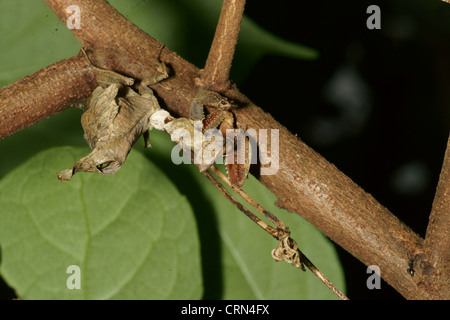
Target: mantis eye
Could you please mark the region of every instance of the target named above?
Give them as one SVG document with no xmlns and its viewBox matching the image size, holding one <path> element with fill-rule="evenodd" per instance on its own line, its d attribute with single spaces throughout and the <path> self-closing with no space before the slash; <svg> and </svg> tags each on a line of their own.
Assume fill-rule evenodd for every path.
<svg viewBox="0 0 450 320">
<path fill-rule="evenodd" d="M 96 166 L 96 167 L 99 171 L 103 172 L 103 168 L 104 169 L 110 165 L 111 163 L 111 161 L 107 161 L 107 162 L 102 163 Z"/>
<path fill-rule="evenodd" d="M 115 160 L 109 160 L 111 161 L 106 161 L 96 166 L 97 170 L 99 170 L 102 174 L 106 175 L 110 175 L 115 173 L 118 169 L 119 170 L 122 164 L 122 163 Z"/>
</svg>

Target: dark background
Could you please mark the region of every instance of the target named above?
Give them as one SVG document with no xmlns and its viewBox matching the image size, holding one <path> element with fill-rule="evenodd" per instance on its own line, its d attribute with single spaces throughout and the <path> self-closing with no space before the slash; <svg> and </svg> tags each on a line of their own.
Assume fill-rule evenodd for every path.
<svg viewBox="0 0 450 320">
<path fill-rule="evenodd" d="M 249 0 L 246 7 L 246 14 L 275 34 L 318 50 L 319 58 L 314 61 L 301 61 L 292 59 L 266 56 L 254 69 L 250 76 L 240 88 L 248 96 L 309 145 L 341 170 L 420 235 L 424 237 L 449 132 L 450 122 L 450 44 L 450 5 L 439 1 L 288 1 Z M 337 246 L 346 274 L 348 298 L 353 299 L 403 299 L 400 295 L 383 281 L 380 290 L 368 290 L 366 286 L 367 275 L 365 266 Z M 366 28 L 367 7 L 373 4 L 381 8 L 381 30 Z M 266 75 L 278 75 L 279 77 L 266 79 Z"/>
<path fill-rule="evenodd" d="M 420 235 L 424 237 L 449 132 L 450 122 L 450 61 L 450 46 L 448 41 L 450 34 L 450 5 L 436 0 L 345 1 L 247 0 L 246 14 L 269 31 L 281 37 L 317 49 L 320 58 L 312 61 L 300 60 L 277 56 L 265 56 L 253 67 L 249 77 L 239 84 L 240 89 L 257 104 L 346 174 Z M 366 286 L 367 275 L 365 266 L 336 245 L 346 273 L 347 294 L 350 299 L 403 299 L 400 295 L 383 281 L 380 290 L 369 290 Z M 365 24 L 370 15 L 366 12 L 368 5 L 378 5 L 381 10 L 381 30 L 369 30 Z M 11 299 L 14 293 L 3 283 L 0 288 L 0 299 Z"/>
</svg>

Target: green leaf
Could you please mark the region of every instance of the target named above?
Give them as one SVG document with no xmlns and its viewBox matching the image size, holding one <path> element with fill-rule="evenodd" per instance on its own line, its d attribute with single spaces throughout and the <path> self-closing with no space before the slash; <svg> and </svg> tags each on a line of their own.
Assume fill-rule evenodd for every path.
<svg viewBox="0 0 450 320">
<path fill-rule="evenodd" d="M 199 246 L 195 222 L 190 206 L 160 170 L 138 152 L 132 152 L 123 168 L 114 176 L 102 176 L 98 174 L 78 174 L 70 182 L 62 183 L 57 180 L 55 172 L 72 164 L 78 159 L 89 152 L 88 148 L 65 147 L 50 149 L 38 154 L 11 172 L 0 181 L 0 213 L 1 274 L 21 298 L 28 299 L 196 299 L 202 296 L 202 288 Z M 81 274 L 81 289 L 68 289 L 66 282 L 71 275 L 67 273 L 67 268 L 72 265 L 79 266 Z"/>
<path fill-rule="evenodd" d="M 82 113 L 80 109 L 76 108 L 70 108 L 54 116 L 18 132 L 0 141 L 0 178 L 19 165 L 37 153 L 51 147 L 71 145 L 88 146 L 83 137 L 83 131 L 80 119 Z"/>
</svg>

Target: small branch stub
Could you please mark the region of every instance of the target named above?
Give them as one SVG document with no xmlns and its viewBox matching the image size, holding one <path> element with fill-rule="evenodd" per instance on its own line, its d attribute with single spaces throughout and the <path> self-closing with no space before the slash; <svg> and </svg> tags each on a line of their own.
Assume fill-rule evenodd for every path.
<svg viewBox="0 0 450 320">
<path fill-rule="evenodd" d="M 201 86 L 206 89 L 218 92 L 224 92 L 230 87 L 230 71 L 240 29 L 243 14 L 246 0 L 224 0 L 222 6 L 220 17 L 217 25 L 215 34 L 204 69 L 201 74 Z"/>
</svg>

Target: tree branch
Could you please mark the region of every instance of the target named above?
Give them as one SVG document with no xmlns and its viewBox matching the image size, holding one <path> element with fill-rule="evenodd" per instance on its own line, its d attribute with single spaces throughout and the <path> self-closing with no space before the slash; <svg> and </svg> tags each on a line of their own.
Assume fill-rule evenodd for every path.
<svg viewBox="0 0 450 320">
<path fill-rule="evenodd" d="M 414 266 L 423 274 L 427 288 L 435 283 L 442 285 L 441 291 L 445 292 L 450 286 L 450 135 L 449 137 L 438 184 L 433 203 L 425 238 L 424 247 L 424 252 L 418 252 L 414 258 Z"/>
<path fill-rule="evenodd" d="M 253 103 L 233 86 L 225 94 L 243 106 L 234 112 L 239 126 L 256 129 L 279 129 L 279 148 L 280 160 L 278 173 L 271 175 L 260 176 L 259 180 L 278 197 L 277 205 L 302 216 L 317 227 L 330 238 L 365 264 L 379 266 L 383 278 L 407 299 L 450 298 L 450 287 L 441 285 L 446 279 L 436 278 L 429 288 L 423 288 L 420 275 L 412 277 L 407 271 L 409 262 L 423 246 L 423 240 L 368 194 L 336 168 Z M 70 5 L 78 5 L 82 10 L 81 30 L 71 30 L 83 46 L 93 53 L 90 58 L 95 65 L 110 69 L 140 80 L 154 72 L 161 44 L 143 32 L 126 19 L 104 1 L 72 0 L 44 0 L 65 24 L 68 15 L 65 9 Z M 170 66 L 171 71 L 170 78 L 163 82 L 152 86 L 163 106 L 175 115 L 188 117 L 191 100 L 196 91 L 194 80 L 199 70 L 165 47 L 161 54 L 161 60 Z M 81 79 L 77 78 L 67 81 L 55 83 L 53 87 L 57 93 L 50 98 L 59 111 L 74 103 L 67 96 L 66 87 L 74 88 L 74 97 L 87 96 L 95 85 L 88 81 L 77 89 L 75 83 Z M 35 108 L 29 113 L 39 115 L 35 119 L 50 115 L 44 99 L 36 99 Z M 29 115 L 22 122 L 22 127 L 32 122 Z M 2 114 L 0 128 L 4 126 L 4 111 Z M 84 69 L 82 64 L 73 69 Z M 21 87 L 20 91 L 27 91 L 27 87 Z M 91 79 L 84 75 L 79 78 Z M 432 265 L 432 269 L 440 267 Z"/>
<path fill-rule="evenodd" d="M 229 76 L 233 58 L 239 34 L 241 22 L 245 5 L 245 0 L 223 0 L 220 17 L 217 25 L 215 34 L 201 78 L 201 86 L 206 89 L 218 92 L 223 92 L 230 87 L 230 83 Z"/>
<path fill-rule="evenodd" d="M 93 76 L 86 67 L 86 63 L 85 58 L 79 55 L 74 57 L 60 61 L 31 75 L 19 80 L 12 84 L 4 87 L 0 91 L 0 139 L 12 134 L 63 110 L 86 99 L 94 85 L 95 81 Z"/>
</svg>

